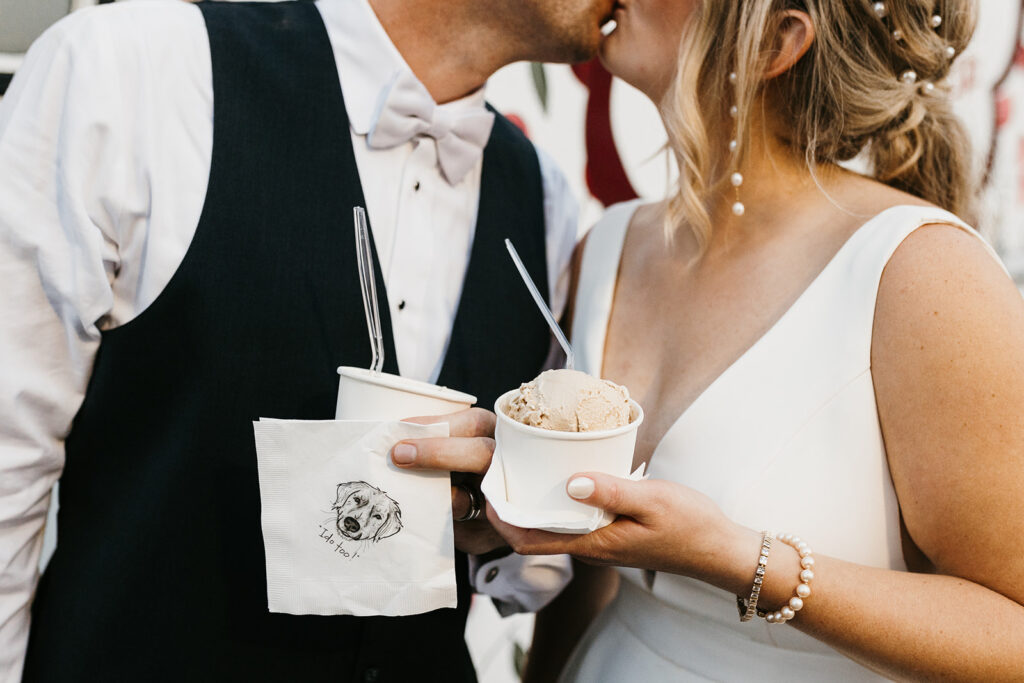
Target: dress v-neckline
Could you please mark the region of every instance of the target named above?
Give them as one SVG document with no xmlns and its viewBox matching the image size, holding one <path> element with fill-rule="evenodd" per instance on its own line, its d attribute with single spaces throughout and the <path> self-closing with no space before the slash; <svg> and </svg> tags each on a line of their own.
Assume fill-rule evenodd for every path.
<svg viewBox="0 0 1024 683">
<path fill-rule="evenodd" d="M 910 207 L 915 205 L 894 205 L 883 210 L 860 225 L 840 246 L 822 269 L 768 328 L 730 363 L 709 383 L 696 396 L 670 424 L 668 428 L 655 445 L 648 461 L 648 467 L 671 434 L 676 431 L 698 404 L 721 383 L 724 378 L 746 359 L 772 335 L 782 324 L 833 267 L 861 234 L 866 232 L 866 228 L 882 219 L 886 215 L 893 211 Z M 605 356 L 615 298 L 616 284 L 614 288 L 606 319 L 599 367 L 601 371 L 600 376 L 604 376 Z M 626 238 L 640 203 L 638 201 L 627 219 L 627 224 L 616 267 L 616 281 L 618 280 Z"/>
</svg>

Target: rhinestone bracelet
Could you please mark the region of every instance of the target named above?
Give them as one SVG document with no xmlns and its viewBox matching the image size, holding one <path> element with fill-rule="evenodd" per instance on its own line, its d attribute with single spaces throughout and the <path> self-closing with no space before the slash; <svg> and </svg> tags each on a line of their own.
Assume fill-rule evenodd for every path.
<svg viewBox="0 0 1024 683">
<path fill-rule="evenodd" d="M 762 614 L 757 609 L 757 603 L 764 576 L 774 534 L 769 531 L 762 531 L 762 542 L 750 596 L 746 599 L 737 595 L 737 605 L 741 622 L 746 622 L 751 620 L 755 614 Z"/>
</svg>

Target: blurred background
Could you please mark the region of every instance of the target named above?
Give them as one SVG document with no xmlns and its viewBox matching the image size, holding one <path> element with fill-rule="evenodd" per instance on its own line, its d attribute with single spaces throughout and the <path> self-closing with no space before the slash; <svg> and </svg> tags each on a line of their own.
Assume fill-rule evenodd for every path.
<svg viewBox="0 0 1024 683">
<path fill-rule="evenodd" d="M 634 89 L 609 77 L 597 63 L 578 66 L 515 64 L 494 75 L 488 87 L 488 99 L 558 161 L 569 178 L 582 206 L 581 233 L 596 221 L 604 205 L 636 196 L 655 198 L 664 195 L 676 173 L 664 148 L 666 138 L 654 107 Z M 1022 35 L 1024 0 L 986 0 L 979 2 L 980 24 L 971 47 L 959 58 L 952 78 L 957 109 L 973 138 L 975 163 L 982 191 L 977 227 L 998 251 L 1018 284 L 1024 286 L 1024 39 Z M 477 597 L 467 627 L 467 637 L 482 683 L 511 683 L 519 680 L 516 672 L 532 629 L 532 617 L 525 615 L 501 619 L 486 599 Z M 31 43 L 44 29 L 71 11 L 114 0 L 0 0 L 0 93 L 1 97 Z M 55 523 L 52 509 L 42 563 L 52 554 Z"/>
</svg>

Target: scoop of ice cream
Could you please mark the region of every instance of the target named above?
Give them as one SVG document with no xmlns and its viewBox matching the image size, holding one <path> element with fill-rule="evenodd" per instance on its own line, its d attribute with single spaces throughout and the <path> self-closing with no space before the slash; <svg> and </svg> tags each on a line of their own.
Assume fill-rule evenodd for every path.
<svg viewBox="0 0 1024 683">
<path fill-rule="evenodd" d="M 523 424 L 557 431 L 578 432 L 606 430 L 624 426 L 629 423 L 631 410 L 628 389 L 611 382 L 599 379 L 579 371 L 559 369 L 545 371 L 534 380 L 522 385 L 518 393 L 510 401 L 507 412 L 509 417 Z"/>
</svg>

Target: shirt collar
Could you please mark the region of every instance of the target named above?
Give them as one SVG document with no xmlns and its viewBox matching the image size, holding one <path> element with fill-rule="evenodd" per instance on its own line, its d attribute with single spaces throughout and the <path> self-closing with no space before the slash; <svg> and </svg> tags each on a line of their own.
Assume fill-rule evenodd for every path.
<svg viewBox="0 0 1024 683">
<path fill-rule="evenodd" d="M 366 135 L 374 122 L 378 107 L 383 101 L 389 87 L 401 70 L 411 70 L 390 39 L 367 0 L 318 0 L 317 5 L 325 23 L 336 61 L 351 128 L 357 135 Z M 460 99 L 441 105 L 446 109 L 456 110 L 483 106 L 485 101 L 484 87 Z"/>
</svg>

